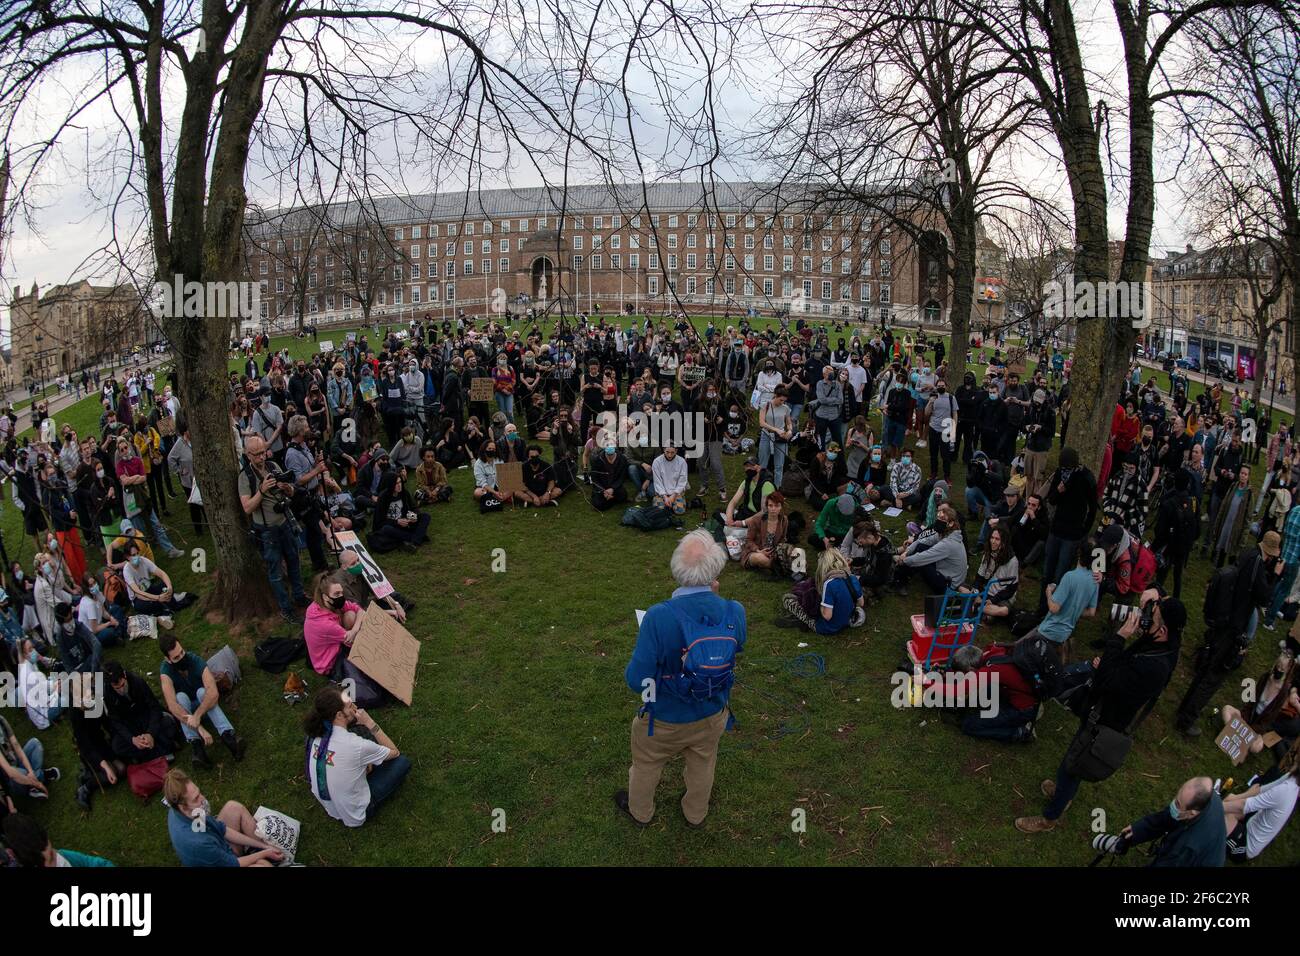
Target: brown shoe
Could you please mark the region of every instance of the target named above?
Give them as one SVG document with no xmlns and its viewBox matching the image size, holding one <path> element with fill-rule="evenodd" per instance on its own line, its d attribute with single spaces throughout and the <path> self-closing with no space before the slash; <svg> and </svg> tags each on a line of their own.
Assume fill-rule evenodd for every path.
<svg viewBox="0 0 1300 956">
<path fill-rule="evenodd" d="M 1054 798 L 1056 790 L 1056 785 L 1054 780 L 1049 779 L 1045 779 L 1041 782 L 1040 789 L 1045 797 L 1050 800 Z"/>
<path fill-rule="evenodd" d="M 1033 816 L 1031 817 L 1020 817 L 1015 820 L 1015 827 L 1020 831 L 1024 833 L 1031 834 L 1049 831 L 1055 829 L 1056 825 L 1056 821 L 1047 820 L 1044 816 Z"/>
</svg>

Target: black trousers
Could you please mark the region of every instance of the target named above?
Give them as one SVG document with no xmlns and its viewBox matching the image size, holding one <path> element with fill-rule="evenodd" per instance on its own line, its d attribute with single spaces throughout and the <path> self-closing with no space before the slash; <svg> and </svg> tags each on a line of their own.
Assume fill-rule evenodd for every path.
<svg viewBox="0 0 1300 956">
<path fill-rule="evenodd" d="M 948 481 L 951 476 L 951 466 L 954 458 L 956 445 L 943 440 L 942 433 L 930 426 L 928 447 L 930 463 L 930 474 L 932 478 L 937 476 L 937 469 L 940 458 L 942 458 L 943 468 L 943 478 Z"/>
<path fill-rule="evenodd" d="M 612 498 L 607 499 L 601 489 L 595 488 L 592 493 L 592 503 L 595 509 L 602 512 L 616 506 L 627 502 L 627 494 L 625 486 L 621 483 L 613 487 L 613 494 Z"/>
<path fill-rule="evenodd" d="M 1191 683 L 1178 707 L 1176 715 L 1176 727 L 1181 730 L 1191 727 L 1199 717 L 1202 711 L 1221 687 L 1231 672 L 1231 666 L 1237 658 L 1237 643 L 1226 639 L 1221 634 L 1212 637 L 1212 652 L 1198 656 Z"/>
<path fill-rule="evenodd" d="M 957 443 L 960 448 L 960 453 L 964 464 L 969 464 L 976 449 L 978 434 L 977 422 L 959 419 L 957 427 Z"/>
</svg>

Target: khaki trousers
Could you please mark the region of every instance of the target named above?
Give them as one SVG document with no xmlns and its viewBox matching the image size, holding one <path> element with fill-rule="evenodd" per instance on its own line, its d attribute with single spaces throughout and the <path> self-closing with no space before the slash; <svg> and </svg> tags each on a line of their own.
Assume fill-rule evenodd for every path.
<svg viewBox="0 0 1300 956">
<path fill-rule="evenodd" d="M 707 815 L 714 778 L 719 741 L 727 725 L 729 710 L 725 707 L 716 714 L 705 719 L 688 723 L 670 723 L 656 719 L 654 736 L 648 735 L 649 721 L 645 715 L 634 718 L 631 729 L 631 746 L 632 764 L 629 770 L 629 811 L 639 822 L 648 823 L 655 816 L 654 796 L 666 762 L 679 754 L 683 755 L 686 792 L 682 802 L 683 814 L 690 824 L 700 824 Z"/>
<path fill-rule="evenodd" d="M 1028 496 L 1039 492 L 1039 487 L 1046 478 L 1046 466 L 1049 452 L 1037 452 L 1026 450 L 1023 453 L 1027 481 L 1024 495 L 1022 495 L 1020 503 L 1024 504 Z"/>
</svg>

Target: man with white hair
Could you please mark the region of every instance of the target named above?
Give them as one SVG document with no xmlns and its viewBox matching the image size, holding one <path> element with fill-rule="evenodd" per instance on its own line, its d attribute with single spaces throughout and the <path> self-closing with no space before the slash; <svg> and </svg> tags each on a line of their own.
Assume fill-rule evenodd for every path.
<svg viewBox="0 0 1300 956">
<path fill-rule="evenodd" d="M 641 695 L 644 705 L 631 724 L 631 764 L 627 789 L 614 793 L 614 804 L 640 826 L 648 825 L 655 813 L 654 794 L 667 761 L 683 754 L 686 791 L 681 804 L 688 826 L 699 827 L 708 813 L 720 738 L 730 723 L 729 692 L 732 685 L 736 655 L 742 651 L 746 638 L 746 617 L 742 604 L 718 596 L 718 578 L 727 562 L 726 553 L 703 528 L 684 535 L 673 553 L 670 566 L 678 586 L 669 600 L 655 604 L 645 613 L 625 676 L 629 688 Z"/>
</svg>

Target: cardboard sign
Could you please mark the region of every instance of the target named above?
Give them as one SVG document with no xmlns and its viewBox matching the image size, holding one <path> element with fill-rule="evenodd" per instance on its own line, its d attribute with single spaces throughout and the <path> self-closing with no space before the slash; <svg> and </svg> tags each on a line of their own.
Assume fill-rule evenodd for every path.
<svg viewBox="0 0 1300 956">
<path fill-rule="evenodd" d="M 470 401 L 475 402 L 489 402 L 493 401 L 494 395 L 494 387 L 492 379 L 485 377 L 480 377 L 471 380 L 470 387 Z"/>
<path fill-rule="evenodd" d="M 348 661 L 408 706 L 412 704 L 414 683 L 420 648 L 419 642 L 397 621 L 376 603 L 372 603 L 367 609 L 359 632 L 348 657 Z"/>
<path fill-rule="evenodd" d="M 1250 752 L 1250 746 L 1259 737 L 1239 716 L 1225 726 L 1223 731 L 1216 740 L 1217 746 L 1230 757 L 1234 766 L 1242 764 Z"/>
<path fill-rule="evenodd" d="M 322 353 L 332 353 L 334 350 L 334 343 L 330 340 L 324 340 L 319 343 L 319 351 Z"/>
<path fill-rule="evenodd" d="M 495 465 L 496 473 L 497 490 L 502 493 L 508 493 L 515 494 L 526 490 L 523 477 L 523 462 L 502 462 Z"/>
<path fill-rule="evenodd" d="M 363 575 L 374 596 L 381 599 L 390 596 L 395 589 L 361 542 L 356 533 L 351 531 L 336 531 L 335 538 L 344 549 L 356 552 L 364 569 Z"/>
</svg>

